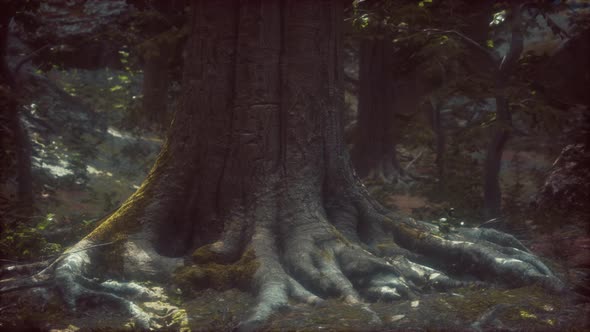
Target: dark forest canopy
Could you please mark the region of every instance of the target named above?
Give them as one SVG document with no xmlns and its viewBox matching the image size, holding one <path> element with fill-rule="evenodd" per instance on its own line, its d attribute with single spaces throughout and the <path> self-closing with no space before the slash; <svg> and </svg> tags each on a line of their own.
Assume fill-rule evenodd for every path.
<svg viewBox="0 0 590 332">
<path fill-rule="evenodd" d="M 3 0 L 0 27 L 0 77 L 1 137 L 0 182 L 1 327 L 16 328 L 178 330 L 286 330 L 497 329 L 567 329 L 588 327 L 588 206 L 588 99 L 589 7 L 574 1 L 340 1 L 334 0 L 262 1 L 55 1 L 50 3 Z"/>
</svg>

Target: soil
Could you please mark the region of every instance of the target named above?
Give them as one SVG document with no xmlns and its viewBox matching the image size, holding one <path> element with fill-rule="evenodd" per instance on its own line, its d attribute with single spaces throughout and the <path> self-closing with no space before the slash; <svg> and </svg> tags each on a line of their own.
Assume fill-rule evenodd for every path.
<svg viewBox="0 0 590 332">
<path fill-rule="evenodd" d="M 372 323 L 369 311 L 362 305 L 348 305 L 337 299 L 329 299 L 317 305 L 309 305 L 293 303 L 291 307 L 274 315 L 261 331 L 384 331 L 397 330 L 410 331 L 516 330 L 538 330 L 547 331 L 586 330 L 590 328 L 590 303 L 576 304 L 571 297 L 563 296 L 554 296 L 535 286 L 514 289 L 498 289 L 462 288 L 446 293 L 427 294 L 416 300 L 406 300 L 387 303 L 377 302 L 367 306 L 381 318 L 381 324 Z M 128 317 L 106 303 L 88 304 L 85 310 L 74 313 L 62 311 L 63 306 L 55 303 L 31 310 L 37 306 L 21 298 L 11 307 L 7 307 L 4 298 L 0 315 L 1 330 L 84 331 L 131 331 L 136 330 Z M 170 319 L 157 330 L 202 331 L 232 331 L 246 317 L 256 300 L 248 293 L 233 289 L 226 291 L 205 290 L 186 300 L 181 300 L 181 295 L 175 294 L 167 299 L 184 314 L 188 324 L 183 325 Z"/>
</svg>

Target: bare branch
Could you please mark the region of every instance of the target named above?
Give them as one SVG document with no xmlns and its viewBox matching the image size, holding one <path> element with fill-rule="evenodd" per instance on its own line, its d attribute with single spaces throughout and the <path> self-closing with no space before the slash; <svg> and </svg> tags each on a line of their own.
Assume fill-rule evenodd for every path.
<svg viewBox="0 0 590 332">
<path fill-rule="evenodd" d="M 434 34 L 438 35 L 443 34 L 453 35 L 458 37 L 469 45 L 476 49 L 482 53 L 487 56 L 490 61 L 497 65 L 501 59 L 498 55 L 491 51 L 487 49 L 471 38 L 464 34 L 456 30 L 446 30 L 434 28 L 418 29 L 412 29 L 408 27 L 400 26 L 393 28 L 398 31 L 403 31 L 415 33 L 419 33 Z"/>
</svg>

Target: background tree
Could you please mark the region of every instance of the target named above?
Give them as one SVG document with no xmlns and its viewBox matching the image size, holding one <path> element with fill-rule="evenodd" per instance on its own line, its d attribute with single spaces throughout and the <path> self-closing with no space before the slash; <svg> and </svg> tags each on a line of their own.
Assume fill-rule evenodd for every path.
<svg viewBox="0 0 590 332">
<path fill-rule="evenodd" d="M 140 58 L 143 63 L 143 80 L 140 119 L 146 119 L 149 124 L 162 128 L 169 122 L 171 112 L 167 109 L 170 102 L 169 93 L 170 84 L 172 80 L 180 81 L 181 75 L 176 75 L 175 67 L 181 67 L 181 52 L 186 36 L 187 30 L 185 26 L 187 2 L 183 0 L 177 1 L 149 1 L 140 0 L 136 1 L 129 1 L 139 9 L 132 24 L 140 36 L 135 36 L 137 46 L 135 51 L 140 54 Z"/>
<path fill-rule="evenodd" d="M 416 92 L 412 88 L 402 92 L 404 85 L 403 78 L 396 76 L 396 60 L 401 56 L 400 52 L 395 52 L 393 42 L 386 36 L 370 37 L 361 41 L 360 47 L 359 76 L 359 100 L 356 135 L 352 157 L 356 170 L 361 177 L 388 183 L 404 182 L 408 180 L 404 170 L 401 166 L 397 156 L 396 146 L 401 138 L 401 132 L 409 118 L 404 114 L 409 110 L 399 110 L 403 99 L 413 99 L 407 93 Z"/>
<path fill-rule="evenodd" d="M 475 95 L 472 83 L 459 86 L 459 82 L 473 76 L 471 72 L 486 63 L 479 54 L 473 54 L 463 41 L 453 39 L 450 31 L 443 32 L 432 27 L 458 28 L 468 26 L 469 35 L 473 35 L 484 44 L 487 39 L 488 26 L 485 13 L 491 14 L 491 4 L 484 2 L 475 4 L 458 1 L 409 3 L 402 1 L 365 1 L 353 7 L 351 19 L 359 31 L 357 38 L 363 40 L 384 39 L 389 42 L 389 64 L 373 71 L 366 82 L 375 82 L 377 77 L 389 75 L 385 84 L 380 81 L 367 89 L 372 95 L 361 93 L 359 107 L 359 128 L 363 117 L 363 99 L 369 106 L 388 98 L 391 111 L 398 114 L 390 115 L 391 119 L 384 119 L 374 115 L 365 115 L 364 118 L 371 118 L 374 123 L 368 126 L 369 122 L 365 120 L 365 126 L 357 135 L 373 142 L 371 146 L 359 140 L 359 149 L 352 150 L 355 164 L 370 162 L 363 160 L 363 151 L 371 151 L 378 145 L 379 138 L 367 139 L 381 131 L 372 129 L 387 126 L 390 133 L 395 133 L 398 143 L 403 136 L 403 147 L 407 150 L 421 150 L 416 156 L 421 156 L 424 150 L 419 146 L 429 144 L 434 151 L 437 170 L 436 200 L 446 200 L 458 191 L 454 179 L 448 179 L 445 170 L 446 151 L 448 130 L 456 126 L 459 117 L 471 118 L 473 114 L 458 115 L 456 111 L 449 117 L 449 100 L 466 98 L 465 94 L 472 98 L 482 98 Z M 450 142 L 453 147 L 461 143 L 453 136 Z M 370 64 L 379 63 L 377 59 L 364 62 Z M 446 183 L 453 184 L 453 189 L 447 190 Z M 415 162 L 416 158 L 406 166 Z M 363 64 L 361 60 L 361 73 Z"/>
<path fill-rule="evenodd" d="M 550 115 L 556 111 L 550 107 L 542 108 L 545 98 L 532 92 L 530 81 L 517 78 L 519 70 L 528 64 L 521 60 L 524 49 L 524 39 L 529 27 L 537 25 L 537 17 L 541 16 L 560 36 L 565 33 L 548 14 L 560 10 L 561 6 L 544 2 L 538 3 L 518 2 L 508 6 L 487 1 L 474 3 L 461 1 L 445 2 L 424 1 L 413 5 L 392 1 L 375 1 L 379 10 L 359 13 L 356 19 L 372 21 L 389 30 L 396 40 L 411 40 L 421 46 L 419 54 L 423 63 L 421 71 L 422 81 L 428 87 L 422 95 L 432 106 L 433 130 L 436 142 L 439 185 L 439 191 L 447 192 L 443 186 L 445 138 L 442 134 L 445 126 L 441 121 L 440 107 L 457 108 L 456 99 L 470 99 L 475 107 L 481 109 L 484 99 L 492 97 L 495 103 L 493 117 L 481 111 L 469 112 L 465 128 L 475 125 L 490 128 L 490 139 L 486 148 L 482 182 L 483 202 L 483 215 L 488 219 L 501 216 L 500 168 L 504 149 L 510 135 L 515 129 L 512 123 L 513 113 L 543 108 L 542 114 Z M 494 46 L 503 43 L 505 51 L 503 56 Z M 521 100 L 526 100 L 526 107 L 517 107 Z M 462 19 L 448 19 L 458 14 Z M 459 118 L 453 110 L 454 121 Z M 463 128 L 456 133 L 467 132 Z M 457 145 L 457 139 L 453 139 L 453 145 Z M 475 145 L 472 140 L 467 146 Z M 486 23 L 493 19 L 491 26 Z M 477 148 L 468 150 L 474 153 Z M 519 121 L 523 120 L 519 113 Z"/>
<path fill-rule="evenodd" d="M 31 149 L 28 134 L 19 117 L 19 86 L 16 76 L 19 67 L 9 68 L 6 57 L 7 53 L 8 35 L 10 23 L 15 20 L 27 26 L 29 13 L 34 10 L 40 4 L 35 1 L 18 1 L 2 0 L 0 4 L 3 8 L 0 14 L 0 117 L 2 124 L 0 128 L 0 146 L 2 150 L 0 157 L 0 182 L 6 184 L 15 183 L 15 189 L 5 188 L 0 189 L 0 198 L 3 202 L 0 206 L 0 224 L 3 228 L 14 224 L 16 220 L 26 221 L 32 212 L 33 206 L 32 178 L 31 173 Z"/>
<path fill-rule="evenodd" d="M 483 281 L 520 285 L 537 282 L 553 290 L 563 290 L 563 285 L 545 265 L 512 236 L 489 229 L 461 228 L 442 234 L 438 227 L 388 212 L 373 200 L 353 173 L 343 141 L 340 119 L 343 73 L 341 64 L 343 10 L 341 1 L 234 2 L 229 13 L 227 1 L 206 1 L 193 3 L 181 102 L 165 145 L 150 174 L 136 193 L 86 237 L 39 273 L 27 279 L 1 281 L 2 293 L 26 287 L 52 285 L 58 289 L 69 305 L 75 308 L 78 300 L 85 298 L 106 298 L 122 304 L 145 329 L 150 325 L 150 317 L 125 296 L 150 295 L 143 287 L 110 281 L 100 282 L 90 279 L 96 276 L 170 280 L 174 269 L 183 264 L 182 255 L 191 254 L 193 262 L 176 272 L 195 287 L 205 287 L 219 266 L 229 273 L 223 279 L 231 284 L 239 281 L 258 294 L 258 302 L 244 328 L 254 327 L 278 309 L 289 305 L 289 298 L 314 304 L 322 297 L 339 296 L 349 303 L 359 303 L 364 300 L 411 298 L 430 289 L 443 289 L 473 283 L 473 277 Z M 105 274 L 101 276 L 95 268 L 97 264 Z M 378 243 L 388 243 L 385 250 Z"/>
</svg>

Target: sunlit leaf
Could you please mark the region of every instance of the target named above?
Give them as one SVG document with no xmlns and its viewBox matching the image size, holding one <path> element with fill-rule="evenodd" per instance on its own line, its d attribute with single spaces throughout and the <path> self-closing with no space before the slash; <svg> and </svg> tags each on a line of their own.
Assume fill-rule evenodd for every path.
<svg viewBox="0 0 590 332">
<path fill-rule="evenodd" d="M 491 26 L 498 25 L 505 21 L 506 16 L 506 12 L 507 11 L 503 10 L 496 13 L 494 13 L 493 18 L 489 25 Z"/>
<path fill-rule="evenodd" d="M 125 75 L 118 75 L 118 79 L 123 83 L 129 83 L 130 81 L 130 80 L 129 76 Z"/>
<path fill-rule="evenodd" d="M 534 314 L 528 312 L 524 310 L 520 310 L 520 317 L 530 319 L 534 319 L 538 317 Z"/>
</svg>

